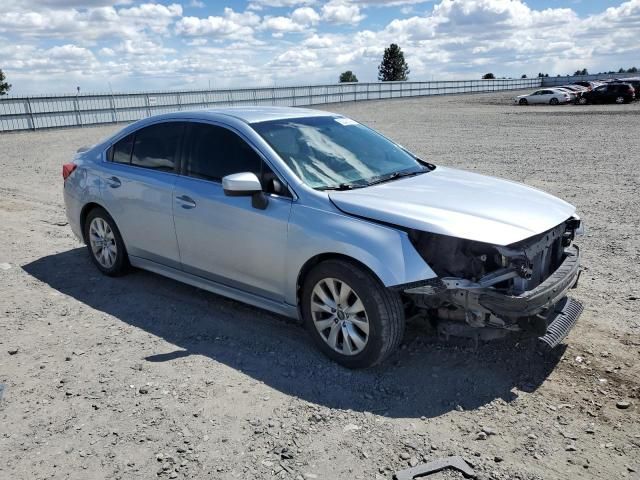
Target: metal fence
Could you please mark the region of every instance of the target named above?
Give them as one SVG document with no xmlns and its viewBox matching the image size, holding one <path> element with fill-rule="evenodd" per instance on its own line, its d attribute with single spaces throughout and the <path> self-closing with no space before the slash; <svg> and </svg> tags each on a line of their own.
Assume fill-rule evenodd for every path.
<svg viewBox="0 0 640 480">
<path fill-rule="evenodd" d="M 143 93 L 123 93 L 5 97 L 0 100 L 0 132 L 49 128 L 69 127 L 134 121 L 152 115 L 184 110 L 193 110 L 224 106 L 253 105 L 299 106 L 408 97 L 485 92 L 539 87 L 543 82 L 538 78 L 524 79 L 470 80 L 450 81 L 354 83 L 306 86 L 215 90 L 147 92 Z"/>
</svg>

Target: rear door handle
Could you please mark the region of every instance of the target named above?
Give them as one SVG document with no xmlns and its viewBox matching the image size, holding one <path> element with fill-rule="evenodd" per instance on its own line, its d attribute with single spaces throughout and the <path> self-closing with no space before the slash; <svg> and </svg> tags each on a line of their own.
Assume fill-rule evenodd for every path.
<svg viewBox="0 0 640 480">
<path fill-rule="evenodd" d="M 117 188 L 121 186 L 121 182 L 120 179 L 114 176 L 113 176 L 106 179 L 107 184 L 112 188 Z"/>
<path fill-rule="evenodd" d="M 182 203 L 182 208 L 187 209 L 191 209 L 196 207 L 196 203 L 193 199 L 186 195 L 182 195 L 176 197 L 177 200 Z"/>
</svg>

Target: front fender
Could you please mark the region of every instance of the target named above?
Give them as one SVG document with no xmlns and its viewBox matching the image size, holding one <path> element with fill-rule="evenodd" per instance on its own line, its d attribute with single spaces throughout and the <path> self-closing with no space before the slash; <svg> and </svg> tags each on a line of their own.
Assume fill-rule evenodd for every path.
<svg viewBox="0 0 640 480">
<path fill-rule="evenodd" d="M 295 305 L 297 301 L 297 286 L 298 276 L 303 267 L 310 259 L 322 254 L 339 254 L 355 259 L 373 271 L 384 285 L 388 287 L 430 279 L 437 276 L 421 257 L 415 249 L 404 231 L 351 216 L 338 211 L 329 211 L 294 203 L 290 217 L 288 238 L 287 281 L 285 296 L 285 302 Z"/>
</svg>

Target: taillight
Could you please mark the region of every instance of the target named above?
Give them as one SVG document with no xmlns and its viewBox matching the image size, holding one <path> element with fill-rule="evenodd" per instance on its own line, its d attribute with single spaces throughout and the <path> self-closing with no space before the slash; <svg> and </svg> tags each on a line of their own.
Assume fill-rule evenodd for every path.
<svg viewBox="0 0 640 480">
<path fill-rule="evenodd" d="M 67 163 L 63 165 L 62 174 L 64 182 L 65 181 L 77 167 L 77 165 L 71 162 L 72 163 Z"/>
</svg>

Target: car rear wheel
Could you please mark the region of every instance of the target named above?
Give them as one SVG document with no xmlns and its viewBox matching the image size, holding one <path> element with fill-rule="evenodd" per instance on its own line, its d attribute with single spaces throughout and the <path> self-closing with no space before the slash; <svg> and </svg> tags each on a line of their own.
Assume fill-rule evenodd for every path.
<svg viewBox="0 0 640 480">
<path fill-rule="evenodd" d="M 527 99 L 525 98 L 523 98 L 519 100 L 519 105 L 527 105 L 528 103 Z"/>
<path fill-rule="evenodd" d="M 399 294 L 388 289 L 370 272 L 354 264 L 340 260 L 329 260 L 319 264 L 307 275 L 302 290 L 302 313 L 305 324 L 319 349 L 330 358 L 348 368 L 365 368 L 380 363 L 396 349 L 402 340 L 405 324 L 404 309 Z"/>
<path fill-rule="evenodd" d="M 619 96 L 615 98 L 615 103 L 620 104 L 626 103 L 625 102 L 625 98 L 623 96 Z"/>
<path fill-rule="evenodd" d="M 89 212 L 85 221 L 85 239 L 89 253 L 93 262 L 101 272 L 109 276 L 118 276 L 124 274 L 129 265 L 127 255 L 122 238 L 118 229 L 110 215 L 103 208 L 95 208 Z"/>
<path fill-rule="evenodd" d="M 549 103 L 551 104 L 549 105 L 557 105 L 559 104 L 559 100 L 556 98 L 552 98 Z"/>
<path fill-rule="evenodd" d="M 583 97 L 580 97 L 578 101 L 579 104 L 582 105 L 586 105 L 588 102 L 587 98 Z"/>
</svg>

